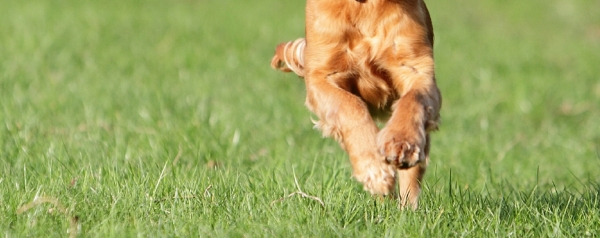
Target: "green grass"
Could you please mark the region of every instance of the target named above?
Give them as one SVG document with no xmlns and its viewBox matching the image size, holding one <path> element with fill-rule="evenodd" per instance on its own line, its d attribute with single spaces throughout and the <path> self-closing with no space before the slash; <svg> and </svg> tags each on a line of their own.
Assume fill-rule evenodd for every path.
<svg viewBox="0 0 600 238">
<path fill-rule="evenodd" d="M 351 170 L 345 154 L 331 139 L 322 139 L 320 133 L 312 129 L 309 112 L 304 108 L 304 84 L 295 76 L 272 71 L 268 65 L 276 43 L 303 36 L 303 1 L 222 1 L 152 0 L 146 1 L 0 0 L 0 205 L 0 234 L 6 237 L 66 237 L 73 218 L 80 237 L 272 237 L 322 237 L 600 237 L 600 66 L 600 3 L 596 1 L 538 0 L 510 2 L 496 0 L 480 1 L 428 1 L 436 32 L 436 73 L 444 99 L 441 130 L 433 135 L 432 157 L 418 211 L 400 211 L 393 201 L 378 201 L 362 191 L 361 185 L 351 179 Z M 297 196 L 275 203 L 271 203 L 298 190 L 295 180 L 303 191 L 324 201 L 324 207 L 314 200 Z M 59 204 L 29 204 L 39 198 L 55 198 Z M 20 207 L 28 204 L 37 206 L 17 212 Z"/>
</svg>

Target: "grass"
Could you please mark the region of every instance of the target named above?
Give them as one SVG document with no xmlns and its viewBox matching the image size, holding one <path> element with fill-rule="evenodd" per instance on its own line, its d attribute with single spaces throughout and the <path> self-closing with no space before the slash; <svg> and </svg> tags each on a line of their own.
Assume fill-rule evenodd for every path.
<svg viewBox="0 0 600 238">
<path fill-rule="evenodd" d="M 273 72 L 268 66 L 275 44 L 303 35 L 303 1 L 189 1 L 185 0 L 25 1 L 0 0 L 0 137 L 0 232 L 6 237 L 71 236 L 94 237 L 261 237 L 265 236 L 348 237 L 598 237 L 600 224 L 600 80 L 600 23 L 598 1 L 535 0 L 510 3 L 504 1 L 428 0 L 436 31 L 436 73 L 444 97 L 442 130 L 434 134 L 432 158 L 418 211 L 400 211 L 393 201 L 379 201 L 363 192 L 361 186 L 350 178 L 350 167 L 345 154 L 331 139 L 323 139 L 312 127 L 309 113 L 304 107 L 304 83 L 292 75 Z M 277 202 L 272 202 L 300 190 L 323 201 L 324 205 L 298 194 Z"/>
</svg>

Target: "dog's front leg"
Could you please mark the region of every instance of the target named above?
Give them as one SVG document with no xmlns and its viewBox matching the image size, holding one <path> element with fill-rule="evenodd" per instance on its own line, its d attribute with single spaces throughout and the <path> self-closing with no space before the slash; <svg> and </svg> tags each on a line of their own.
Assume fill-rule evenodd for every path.
<svg viewBox="0 0 600 238">
<path fill-rule="evenodd" d="M 334 79 L 342 75 L 338 74 L 327 74 L 313 71 L 306 76 L 307 91 L 307 107 L 318 116 L 320 120 L 315 124 L 326 136 L 333 136 L 349 154 L 353 170 L 353 176 L 364 185 L 364 189 L 373 194 L 386 195 L 393 191 L 394 179 L 394 169 L 385 161 L 383 156 L 377 151 L 376 140 L 378 129 L 370 115 L 366 105 L 360 98 L 342 89 L 331 83 L 339 80 Z"/>
<path fill-rule="evenodd" d="M 420 183 L 427 166 L 429 158 L 429 131 L 437 129 L 441 104 L 441 95 L 436 85 L 432 71 L 420 70 L 416 67 L 401 66 L 398 70 L 392 72 L 396 79 L 402 82 L 404 94 L 393 106 L 393 113 L 387 124 L 379 133 L 377 138 L 378 148 L 387 161 L 396 166 L 398 170 L 399 193 L 403 206 L 409 205 L 413 208 L 417 208 L 417 202 L 421 187 Z"/>
</svg>

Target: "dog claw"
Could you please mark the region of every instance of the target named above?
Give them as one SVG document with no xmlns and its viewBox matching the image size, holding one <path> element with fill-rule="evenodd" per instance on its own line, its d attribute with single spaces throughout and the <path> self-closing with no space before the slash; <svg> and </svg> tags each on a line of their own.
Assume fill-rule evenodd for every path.
<svg viewBox="0 0 600 238">
<path fill-rule="evenodd" d="M 398 160 L 398 156 L 386 156 L 386 160 L 388 163 L 392 163 Z"/>
</svg>

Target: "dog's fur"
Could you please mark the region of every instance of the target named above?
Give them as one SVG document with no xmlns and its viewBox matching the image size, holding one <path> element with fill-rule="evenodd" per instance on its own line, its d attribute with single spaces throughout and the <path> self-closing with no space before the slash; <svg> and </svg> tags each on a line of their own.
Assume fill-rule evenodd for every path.
<svg viewBox="0 0 600 238">
<path fill-rule="evenodd" d="M 394 191 L 394 186 L 397 178 L 402 206 L 416 208 L 422 180 L 429 160 L 430 138 L 429 133 L 437 128 L 441 103 L 441 94 L 435 83 L 433 52 L 433 29 L 428 11 L 423 0 L 307 0 L 306 11 L 306 38 L 280 44 L 271 63 L 273 67 L 285 71 L 293 71 L 305 79 L 307 93 L 306 106 L 320 118 L 315 124 L 326 135 L 336 139 L 349 155 L 353 170 L 353 176 L 364 185 L 365 190 L 377 195 L 387 195 Z M 387 121 L 381 131 L 374 120 Z"/>
</svg>

